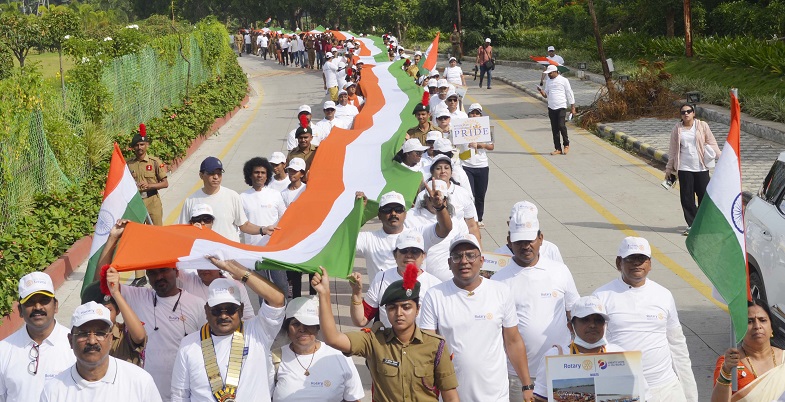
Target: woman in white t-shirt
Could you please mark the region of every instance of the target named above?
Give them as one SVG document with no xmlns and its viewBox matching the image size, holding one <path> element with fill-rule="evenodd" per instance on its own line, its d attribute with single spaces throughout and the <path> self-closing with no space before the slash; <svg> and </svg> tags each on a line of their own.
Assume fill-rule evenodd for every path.
<svg viewBox="0 0 785 402">
<path fill-rule="evenodd" d="M 300 402 L 320 401 L 333 402 L 362 400 L 365 396 L 361 380 L 352 360 L 337 350 L 315 339 L 319 331 L 318 298 L 300 297 L 290 301 L 286 309 L 286 317 L 282 329 L 288 336 L 290 343 L 272 353 L 276 373 L 273 401 Z"/>
<path fill-rule="evenodd" d="M 487 191 L 489 180 L 489 162 L 486 152 L 494 149 L 494 142 L 482 143 L 473 142 L 468 144 L 459 146 L 460 153 L 470 152 L 470 157 L 466 159 L 462 159 L 462 166 L 467 176 L 474 200 L 474 204 L 477 211 L 477 218 L 479 227 L 484 227 L 483 219 L 485 198 Z M 482 106 L 478 103 L 474 103 L 469 106 L 468 117 L 482 117 Z"/>
<path fill-rule="evenodd" d="M 455 217 L 461 219 L 465 220 L 470 233 L 479 239 L 480 234 L 478 224 L 476 219 L 477 215 L 472 195 L 470 191 L 456 183 L 452 178 L 453 172 L 451 159 L 446 155 L 437 155 L 434 159 L 433 163 L 430 168 L 431 176 L 441 180 L 447 183 L 447 193 L 452 205 L 455 207 Z"/>
<path fill-rule="evenodd" d="M 466 86 L 465 78 L 461 67 L 457 66 L 457 59 L 454 57 L 450 57 L 449 62 L 449 66 L 444 68 L 444 78 L 450 83 L 456 86 Z"/>
<path fill-rule="evenodd" d="M 301 158 L 292 158 L 287 168 L 287 172 L 289 176 L 290 182 L 289 186 L 281 192 L 282 197 L 287 208 L 296 200 L 305 189 L 307 185 L 301 181 L 306 173 L 306 162 Z M 295 271 L 286 271 L 287 276 L 291 290 L 291 297 L 295 298 L 301 296 L 302 288 L 302 273 Z M 315 294 L 312 287 L 309 294 Z"/>
<path fill-rule="evenodd" d="M 689 103 L 680 107 L 681 120 L 674 127 L 671 134 L 668 154 L 669 158 L 665 171 L 666 180 L 675 181 L 677 177 L 680 184 L 680 195 L 683 212 L 687 227 L 683 234 L 688 235 L 699 206 L 705 194 L 709 179 L 708 166 L 712 165 L 712 158 L 719 158 L 721 152 L 708 124 L 695 118 L 695 107 Z M 698 203 L 694 203 L 696 196 Z"/>
</svg>

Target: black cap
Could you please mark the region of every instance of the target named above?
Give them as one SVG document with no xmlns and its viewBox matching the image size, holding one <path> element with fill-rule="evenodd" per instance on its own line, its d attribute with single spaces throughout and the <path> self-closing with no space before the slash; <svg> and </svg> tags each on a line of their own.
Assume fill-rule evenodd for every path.
<svg viewBox="0 0 785 402">
<path fill-rule="evenodd" d="M 132 147 L 139 143 L 140 142 L 147 142 L 149 143 L 150 141 L 148 137 L 143 137 L 139 134 L 138 133 L 134 135 L 132 139 L 131 144 Z"/>
<path fill-rule="evenodd" d="M 298 127 L 295 133 L 295 137 L 297 137 L 303 134 L 313 134 L 312 128 L 309 126 L 305 126 L 307 127 Z"/>
<path fill-rule="evenodd" d="M 419 298 L 420 288 L 420 282 L 416 281 L 412 289 L 407 289 L 403 286 L 404 280 L 399 280 L 390 284 L 385 291 L 379 304 L 381 306 L 401 301 L 412 300 Z"/>
<path fill-rule="evenodd" d="M 81 304 L 84 304 L 93 301 L 101 305 L 105 305 L 113 301 L 112 297 L 108 295 L 104 295 L 101 291 L 99 281 L 95 281 L 86 287 L 82 293 L 81 300 Z"/>
<path fill-rule="evenodd" d="M 426 106 L 421 103 L 418 103 L 415 107 L 413 111 L 413 114 L 416 114 L 421 111 L 430 112 L 429 106 Z"/>
<path fill-rule="evenodd" d="M 200 172 L 213 172 L 220 169 L 222 173 L 224 171 L 222 163 L 219 159 L 215 157 L 209 156 L 203 160 L 200 166 Z"/>
</svg>

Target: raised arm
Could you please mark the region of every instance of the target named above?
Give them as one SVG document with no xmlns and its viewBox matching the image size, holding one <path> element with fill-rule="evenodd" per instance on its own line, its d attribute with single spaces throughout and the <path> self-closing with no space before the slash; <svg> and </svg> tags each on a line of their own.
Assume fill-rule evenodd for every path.
<svg viewBox="0 0 785 402">
<path fill-rule="evenodd" d="M 110 230 L 109 235 L 107 239 L 98 261 L 97 267 L 102 267 L 105 265 L 110 264 L 115 250 L 118 243 L 126 226 L 129 221 L 125 219 L 119 219 Z M 94 276 L 91 280 L 95 281 L 100 280 L 100 269 L 96 269 Z"/>
<path fill-rule="evenodd" d="M 106 278 L 108 287 L 111 295 L 118 307 L 119 312 L 122 316 L 130 337 L 134 345 L 144 345 L 146 337 L 146 332 L 141 321 L 122 295 L 120 289 L 120 276 L 118 272 L 115 268 L 108 268 Z"/>
<path fill-rule="evenodd" d="M 355 326 L 362 327 L 366 326 L 370 320 L 365 315 L 365 309 L 362 292 L 362 282 L 361 275 L 356 272 L 352 274 L 350 279 L 349 279 L 352 290 L 351 301 L 350 314 L 352 321 Z"/>
<path fill-rule="evenodd" d="M 441 238 L 447 237 L 452 229 L 452 221 L 446 206 L 446 201 L 440 190 L 434 190 L 436 177 L 431 176 L 431 187 L 425 186 L 425 188 L 429 196 L 429 202 L 436 212 L 437 221 L 436 230 L 436 234 Z"/>
<path fill-rule="evenodd" d="M 320 266 L 321 273 L 315 273 L 311 281 L 311 285 L 317 292 L 319 299 L 319 318 L 321 329 L 325 342 L 330 346 L 344 353 L 349 353 L 351 350 L 351 342 L 347 335 L 339 332 L 336 326 L 331 304 L 330 297 L 329 279 L 326 270 Z"/>
<path fill-rule="evenodd" d="M 265 278 L 245 268 L 234 260 L 224 261 L 218 259 L 212 256 L 208 256 L 209 261 L 220 269 L 229 273 L 233 279 L 245 282 L 250 289 L 259 296 L 264 299 L 266 303 L 272 307 L 279 308 L 285 306 L 285 298 L 281 290 Z"/>
</svg>

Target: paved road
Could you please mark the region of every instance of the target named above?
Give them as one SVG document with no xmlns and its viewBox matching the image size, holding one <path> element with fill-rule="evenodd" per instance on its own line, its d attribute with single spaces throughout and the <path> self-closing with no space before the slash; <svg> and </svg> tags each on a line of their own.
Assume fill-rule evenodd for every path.
<svg viewBox="0 0 785 402">
<path fill-rule="evenodd" d="M 580 293 L 586 295 L 618 275 L 613 264 L 617 247 L 623 236 L 636 235 L 648 238 L 655 253 L 651 278 L 670 289 L 674 294 L 685 331 L 702 400 L 709 400 L 711 374 L 715 359 L 728 343 L 729 318 L 711 298 L 707 280 L 689 257 L 680 233 L 684 226 L 677 193 L 663 190 L 660 186 L 662 173 L 645 162 L 614 147 L 585 131 L 570 127 L 571 151 L 568 156 L 550 156 L 552 142 L 544 104 L 498 81 L 491 90 L 472 88 L 468 95 L 469 102 L 480 102 L 496 127 L 496 150 L 490 154 L 491 174 L 482 241 L 484 250 L 492 250 L 505 242 L 506 232 L 505 222 L 512 203 L 528 199 L 540 207 L 540 222 L 545 237 L 559 246 L 567 264 L 572 271 Z M 320 105 L 324 98 L 321 77 L 318 73 L 280 66 L 244 56 L 239 61 L 247 73 L 253 90 L 248 108 L 240 111 L 216 136 L 212 137 L 169 178 L 170 188 L 162 192 L 165 223 L 174 223 L 184 198 L 199 187 L 198 165 L 206 155 L 220 156 L 225 166 L 224 185 L 239 191 L 246 189 L 242 176 L 242 164 L 252 156 L 265 156 L 285 148 L 284 137 L 295 125 L 297 107 L 304 102 L 313 106 L 315 119 L 321 118 Z M 58 293 L 61 304 L 60 322 L 70 323 L 69 314 L 78 303 L 77 283 L 82 279 L 78 271 Z M 344 331 L 349 331 L 347 283 L 336 281 L 339 319 Z M 368 387 L 368 372 L 358 359 L 357 366 Z M 364 271 L 364 260 L 357 259 L 358 270 Z M 368 231 L 379 227 L 371 221 Z"/>
</svg>

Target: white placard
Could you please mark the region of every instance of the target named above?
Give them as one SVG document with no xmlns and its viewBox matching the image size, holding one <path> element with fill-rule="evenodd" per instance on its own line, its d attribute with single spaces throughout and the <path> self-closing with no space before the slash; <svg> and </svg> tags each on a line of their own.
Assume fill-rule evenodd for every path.
<svg viewBox="0 0 785 402">
<path fill-rule="evenodd" d="M 482 268 L 481 266 L 480 274 L 489 279 L 494 273 L 510 264 L 512 260 L 512 256 L 495 253 L 483 252 L 484 262 Z"/>
<path fill-rule="evenodd" d="M 640 351 L 631 351 L 599 354 L 587 354 L 550 356 L 546 358 L 546 373 L 548 398 L 548 402 L 577 401 L 594 401 L 598 402 L 625 401 L 644 401 L 645 390 Z"/>
<path fill-rule="evenodd" d="M 454 145 L 461 145 L 468 144 L 473 142 L 482 143 L 492 142 L 492 137 L 489 116 L 482 116 L 463 119 L 451 119 L 452 134 L 451 132 L 452 141 Z"/>
</svg>

